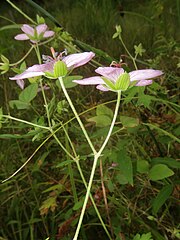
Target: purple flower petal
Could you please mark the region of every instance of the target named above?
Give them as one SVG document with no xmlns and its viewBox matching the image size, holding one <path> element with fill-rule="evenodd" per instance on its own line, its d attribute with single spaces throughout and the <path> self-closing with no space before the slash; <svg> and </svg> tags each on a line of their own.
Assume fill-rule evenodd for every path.
<svg viewBox="0 0 180 240">
<path fill-rule="evenodd" d="M 56 33 L 53 31 L 46 31 L 43 36 L 45 38 L 51 37 Z"/>
<path fill-rule="evenodd" d="M 29 37 L 25 34 L 19 34 L 14 37 L 16 40 L 29 40 Z"/>
<path fill-rule="evenodd" d="M 24 84 L 25 86 L 24 80 L 20 79 L 18 80 L 16 80 L 17 85 L 22 89 L 24 89 Z"/>
<path fill-rule="evenodd" d="M 91 60 L 95 55 L 93 52 L 83 52 L 85 53 L 80 53 L 72 54 L 68 56 L 64 57 L 62 61 L 65 62 L 68 68 L 76 68 L 85 64 Z"/>
<path fill-rule="evenodd" d="M 111 67 L 100 67 L 96 69 L 95 72 L 113 81 L 113 82 L 117 82 L 116 81 L 120 75 L 124 73 L 124 69 L 123 68 Z"/>
<path fill-rule="evenodd" d="M 151 80 L 141 80 L 137 82 L 135 86 L 144 86 L 151 85 L 153 81 Z"/>
<path fill-rule="evenodd" d="M 154 78 L 162 75 L 163 73 L 162 71 L 158 70 L 149 69 L 145 69 L 143 70 L 138 70 L 132 71 L 129 73 L 130 77 L 130 81 L 142 80 Z"/>
<path fill-rule="evenodd" d="M 45 72 L 53 72 L 53 67 L 55 62 L 56 62 L 55 60 L 51 60 L 51 61 L 44 64 L 37 64 L 33 66 L 28 68 L 27 70 L 20 74 L 10 78 L 12 80 L 16 80 L 28 78 L 45 75 Z M 67 64 L 68 64 L 68 67 L 77 67 L 82 65 L 90 61 L 95 54 L 91 52 L 84 52 L 86 53 L 81 53 L 69 55 L 62 60 Z M 97 84 L 99 84 L 104 83 L 102 79 L 99 76 L 100 82 L 97 82 Z"/>
<path fill-rule="evenodd" d="M 22 73 L 15 76 L 16 77 L 11 77 L 8 79 L 13 80 L 19 80 L 23 79 L 28 78 L 39 76 L 45 75 L 45 73 L 43 72 L 32 72 L 26 71 Z"/>
<path fill-rule="evenodd" d="M 21 28 L 21 29 L 24 33 L 29 35 L 34 36 L 34 29 L 30 26 L 28 24 L 24 24 Z"/>
<path fill-rule="evenodd" d="M 28 68 L 26 71 L 27 72 L 42 72 L 51 71 L 49 72 L 53 71 L 53 66 L 55 62 L 56 61 L 52 61 L 44 64 L 39 64 L 33 65 L 33 66 Z"/>
<path fill-rule="evenodd" d="M 36 29 L 38 35 L 42 34 L 43 33 L 47 30 L 47 25 L 45 24 L 41 24 L 37 26 Z"/>
<path fill-rule="evenodd" d="M 108 91 L 110 90 L 103 85 L 98 85 L 95 87 L 99 90 L 104 91 Z"/>
<path fill-rule="evenodd" d="M 101 77 L 97 76 L 92 77 L 86 78 L 85 78 L 81 80 L 74 80 L 72 81 L 81 85 L 93 85 L 104 84 L 104 82 Z"/>
</svg>

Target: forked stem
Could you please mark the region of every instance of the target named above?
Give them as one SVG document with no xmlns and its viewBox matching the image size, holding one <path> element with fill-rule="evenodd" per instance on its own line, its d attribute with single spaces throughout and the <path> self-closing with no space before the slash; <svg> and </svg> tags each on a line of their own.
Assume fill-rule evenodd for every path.
<svg viewBox="0 0 180 240">
<path fill-rule="evenodd" d="M 78 238 L 79 233 L 82 223 L 86 208 L 89 197 L 92 184 L 96 168 L 97 163 L 100 156 L 109 140 L 110 137 L 116 120 L 120 104 L 121 94 L 121 93 L 122 92 L 118 91 L 117 101 L 115 110 L 113 118 L 109 131 L 105 140 L 100 149 L 94 156 L 94 162 L 92 168 L 90 177 L 89 181 L 85 198 L 83 206 L 81 212 L 78 224 L 73 240 L 77 240 Z"/>
</svg>

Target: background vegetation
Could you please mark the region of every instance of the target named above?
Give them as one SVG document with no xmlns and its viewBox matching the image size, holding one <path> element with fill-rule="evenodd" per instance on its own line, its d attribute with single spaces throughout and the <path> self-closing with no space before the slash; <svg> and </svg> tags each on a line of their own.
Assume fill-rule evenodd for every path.
<svg viewBox="0 0 180 240">
<path fill-rule="evenodd" d="M 113 59 L 119 62 L 121 56 L 130 70 L 134 67 L 131 60 L 121 43 L 118 39 L 112 39 L 116 25 L 121 25 L 123 40 L 132 55 L 134 55 L 134 46 L 140 43 L 146 51 L 137 60 L 138 68 L 152 68 L 164 70 L 164 76 L 147 88 L 134 88 L 124 93 L 121 108 L 112 137 L 97 169 L 93 185 L 92 193 L 102 216 L 114 239 L 119 240 L 149 240 L 180 239 L 178 206 L 179 192 L 178 170 L 180 165 L 178 161 L 179 141 L 179 109 L 178 102 L 180 55 L 179 35 L 180 15 L 180 2 L 176 0 L 141 0 L 137 1 L 129 0 L 120 1 L 98 0 L 84 0 L 76 1 L 68 0 L 34 1 L 39 5 L 33 6 L 30 0 L 24 1 L 12 1 L 15 5 L 36 21 L 36 14 L 43 17 L 50 28 L 56 30 L 56 38 L 49 44 L 42 47 L 42 52 L 49 55 L 49 47 L 53 46 L 57 51 L 62 51 L 65 47 L 70 52 L 93 50 L 96 54 L 96 61 L 82 69 L 75 70 L 75 74 L 89 76 L 94 74 L 94 70 L 98 63 L 104 65 L 110 65 Z M 0 177 L 2 181 L 17 170 L 28 158 L 32 157 L 28 164 L 14 177 L 0 185 L 0 239 L 17 240 L 58 239 L 67 240 L 72 239 L 80 212 L 84 196 L 86 191 L 76 166 L 68 158 L 46 131 L 42 131 L 30 127 L 25 124 L 10 120 L 2 121 L 0 136 L 0 162 L 1 166 Z M 91 87 L 78 87 L 67 89 L 78 110 L 93 141 L 98 148 L 107 131 L 114 108 L 114 93 L 105 94 Z M 73 119 L 73 115 L 61 91 L 54 82 L 51 86 L 53 90 L 47 92 L 51 116 L 60 128 L 63 122 L 68 133 L 82 158 L 80 162 L 86 179 L 88 181 L 92 163 L 90 152 L 78 125 Z M 13 39 L 19 31 L 19 24 L 31 23 L 11 6 L 7 1 L 3 1 L 0 10 L 0 53 L 8 57 L 11 63 L 15 62 L 27 52 L 29 46 L 27 42 L 18 42 Z M 21 91 L 14 81 L 9 81 L 9 76 L 15 75 L 12 70 L 0 77 L 0 101 L 3 113 L 40 124 L 46 124 L 47 120 L 44 112 L 43 99 L 40 92 L 28 109 L 17 110 L 8 104 L 12 100 L 17 99 Z M 82 240 L 108 239 L 96 215 L 93 207 L 89 202 L 80 236 Z M 68 149 L 70 145 L 61 128 L 57 133 L 59 138 Z M 30 66 L 36 62 L 35 54 L 26 59 L 26 65 Z M 107 204 L 105 203 L 102 188 L 103 183 L 107 198 Z M 45 15 L 45 9 L 51 16 Z M 95 115 L 96 119 L 91 121 Z"/>
</svg>

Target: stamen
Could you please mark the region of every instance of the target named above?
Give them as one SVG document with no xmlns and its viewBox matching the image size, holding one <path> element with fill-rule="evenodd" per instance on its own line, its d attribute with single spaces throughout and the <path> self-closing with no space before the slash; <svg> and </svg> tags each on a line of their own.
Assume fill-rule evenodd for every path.
<svg viewBox="0 0 180 240">
<path fill-rule="evenodd" d="M 63 55 L 63 54 L 67 55 L 67 49 L 66 49 L 62 52 L 60 52 L 59 57 L 58 55 L 57 60 L 62 60 L 64 58 Z"/>
<path fill-rule="evenodd" d="M 56 57 L 56 53 L 53 47 L 50 48 L 53 58 L 56 59 L 57 55 Z"/>
<path fill-rule="evenodd" d="M 42 55 L 43 63 L 45 63 L 53 61 L 53 58 L 47 55 Z"/>
<path fill-rule="evenodd" d="M 112 67 L 117 66 L 117 62 L 116 61 L 112 61 L 112 64 L 111 62 L 110 67 Z"/>
</svg>

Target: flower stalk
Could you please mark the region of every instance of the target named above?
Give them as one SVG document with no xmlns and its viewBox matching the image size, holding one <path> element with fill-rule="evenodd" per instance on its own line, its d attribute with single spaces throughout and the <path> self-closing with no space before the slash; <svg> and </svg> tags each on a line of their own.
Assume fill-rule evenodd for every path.
<svg viewBox="0 0 180 240">
<path fill-rule="evenodd" d="M 66 98 L 76 118 L 83 132 L 84 136 L 85 136 L 90 147 L 94 155 L 98 154 L 97 153 L 88 135 L 86 130 L 85 129 L 83 124 L 74 106 L 67 92 L 63 82 L 63 78 L 61 77 L 58 78 L 63 91 Z"/>
<path fill-rule="evenodd" d="M 84 203 L 82 208 L 81 213 L 78 224 L 73 240 L 77 240 L 78 238 L 79 233 L 82 223 L 86 208 L 89 197 L 92 184 L 96 168 L 98 160 L 102 153 L 109 140 L 110 137 L 116 120 L 120 104 L 121 95 L 121 91 L 118 91 L 117 94 L 117 101 L 115 110 L 112 122 L 108 133 L 105 140 L 102 145 L 99 151 L 95 154 L 94 155 L 94 160 L 93 164 L 89 181 L 85 198 Z"/>
</svg>

